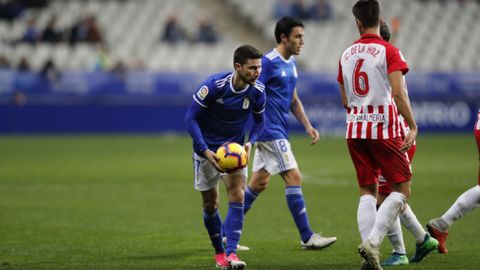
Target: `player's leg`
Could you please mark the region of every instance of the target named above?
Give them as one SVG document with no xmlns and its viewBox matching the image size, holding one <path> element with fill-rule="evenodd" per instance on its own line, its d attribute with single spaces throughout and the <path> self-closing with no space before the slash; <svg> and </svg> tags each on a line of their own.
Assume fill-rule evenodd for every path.
<svg viewBox="0 0 480 270">
<path fill-rule="evenodd" d="M 219 201 L 218 182 L 220 178 L 220 175 L 207 160 L 194 154 L 193 160 L 194 162 L 194 177 L 195 181 L 194 185 L 196 190 L 201 191 L 202 199 L 204 225 L 209 235 L 212 244 L 215 250 L 215 256 L 216 266 L 223 269 L 227 269 L 230 265 L 227 261 L 224 247 L 222 243 L 221 233 L 222 229 L 222 220 L 218 211 Z"/>
<path fill-rule="evenodd" d="M 404 208 L 400 211 L 399 217 L 402 225 L 404 226 L 412 233 L 416 240 L 416 250 L 414 256 L 410 258 L 410 262 L 414 263 L 419 262 L 432 251 L 438 247 L 438 241 L 434 239 L 431 235 L 426 232 L 412 210 L 409 204 L 406 204 Z"/>
<path fill-rule="evenodd" d="M 398 216 L 401 209 L 405 204 L 410 194 L 410 180 L 411 176 L 410 165 L 406 156 L 400 150 L 403 140 L 398 138 L 383 140 L 365 140 L 365 144 L 368 145 L 367 150 L 374 161 L 372 162 L 377 165 L 388 182 L 392 184 L 393 192 L 388 195 L 385 200 L 379 208 L 377 212 L 376 219 L 368 239 L 361 244 L 359 248 L 360 253 L 374 269 L 381 269 L 379 261 L 379 247 L 385 236 L 389 227 Z"/>
<path fill-rule="evenodd" d="M 201 191 L 203 204 L 203 218 L 205 227 L 208 233 L 212 244 L 215 250 L 215 256 L 216 266 L 222 269 L 226 269 L 230 266 L 227 260 L 224 247 L 222 241 L 221 236 L 222 220 L 218 210 L 219 201 L 218 200 L 218 187 L 216 187 L 206 191 Z"/>
<path fill-rule="evenodd" d="M 427 226 L 428 231 L 440 242 L 439 249 L 439 253 L 448 253 L 445 242 L 448 235 L 448 229 L 453 223 L 475 208 L 480 206 L 480 121 L 477 121 L 474 133 L 477 145 L 477 149 L 479 154 L 478 183 L 478 185 L 464 192 L 448 210 L 441 217 L 430 220 Z"/>
<path fill-rule="evenodd" d="M 274 147 L 272 146 L 273 142 L 258 142 L 255 149 L 252 170 L 252 176 L 246 189 L 245 193 L 244 210 L 245 215 L 251 207 L 254 202 L 260 194 L 262 192 L 266 189 L 270 179 L 270 174 L 268 170 L 275 167 L 275 160 L 273 151 Z"/>
<path fill-rule="evenodd" d="M 245 200 L 244 205 L 245 203 L 244 213 L 246 214 L 249 210 L 254 202 L 260 194 L 262 192 L 265 190 L 268 184 L 270 179 L 270 175 L 266 170 L 262 168 L 262 169 L 253 172 L 249 183 L 246 189 L 245 194 Z"/>
<path fill-rule="evenodd" d="M 393 250 L 389 257 L 382 263 L 382 266 L 388 266 L 405 265 L 409 263 L 406 253 L 405 245 L 403 239 L 403 233 L 401 227 L 400 219 L 398 217 L 390 226 L 387 232 L 387 236 L 391 244 L 392 244 Z M 387 183 L 383 183 L 386 185 L 379 185 L 379 192 L 377 198 L 377 208 L 379 207 L 390 193 L 391 191 L 391 186 Z M 379 176 L 379 183 L 382 183 L 382 180 L 383 176 Z"/>
<path fill-rule="evenodd" d="M 466 214 L 476 208 L 480 206 L 480 186 L 478 185 L 472 188 L 471 188 L 458 197 L 454 204 L 440 217 L 435 219 L 430 220 L 427 226 L 434 236 L 438 238 L 438 233 L 435 233 L 432 228 L 442 233 L 446 233 L 451 225 L 457 220 L 461 218 Z M 439 250 L 443 253 L 447 253 L 449 251 L 445 250 Z"/>
<path fill-rule="evenodd" d="M 306 249 L 319 249 L 327 247 L 335 243 L 337 237 L 324 237 L 319 234 L 315 234 L 311 229 L 302 190 L 301 181 L 301 176 L 297 167 L 289 170 L 280 173 L 280 174 L 286 185 L 285 192 L 286 201 L 293 219 L 300 234 L 302 247 Z"/>
<path fill-rule="evenodd" d="M 264 169 L 266 166 L 265 159 L 265 155 L 269 156 L 265 151 L 261 151 L 258 149 L 263 149 L 262 145 L 266 143 L 262 142 L 258 142 L 254 154 L 253 173 L 249 184 L 246 186 L 244 194 L 244 215 L 249 211 L 252 205 L 261 192 L 265 190 L 267 185 L 270 178 L 270 174 Z M 242 251 L 246 251 L 251 249 L 247 246 L 237 244 L 237 250 Z M 223 242 L 226 244 L 226 233 L 225 223 L 224 223 L 222 231 Z"/>
<path fill-rule="evenodd" d="M 236 255 L 237 247 L 239 241 L 242 233 L 244 216 L 244 193 L 246 182 L 246 167 L 244 169 L 236 173 L 226 174 L 222 177 L 224 181 L 227 193 L 229 204 L 229 208 L 225 220 L 226 238 L 227 236 L 226 247 L 226 251 L 227 259 L 233 269 L 242 269 L 246 266 L 245 262 L 240 260 Z"/>
<path fill-rule="evenodd" d="M 357 181 L 359 186 L 360 198 L 357 213 L 358 228 L 362 238 L 362 243 L 358 249 L 359 254 L 364 258 L 362 265 L 362 269 L 381 269 L 379 261 L 379 249 L 371 247 L 367 239 L 376 220 L 376 199 L 378 186 L 377 185 L 378 181 L 379 169 L 371 153 L 368 140 L 352 139 L 347 139 L 347 143 L 350 155 L 356 171 Z"/>
</svg>

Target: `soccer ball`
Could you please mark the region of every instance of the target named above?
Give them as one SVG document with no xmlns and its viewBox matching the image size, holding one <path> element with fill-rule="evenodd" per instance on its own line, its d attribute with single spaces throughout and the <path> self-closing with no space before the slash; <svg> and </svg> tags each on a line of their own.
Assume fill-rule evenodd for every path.
<svg viewBox="0 0 480 270">
<path fill-rule="evenodd" d="M 230 173 L 245 167 L 248 163 L 248 159 L 247 154 L 243 146 L 237 143 L 230 143 L 225 143 L 217 149 L 216 154 L 219 159 L 218 163 L 221 168 L 225 170 L 225 172 Z"/>
</svg>

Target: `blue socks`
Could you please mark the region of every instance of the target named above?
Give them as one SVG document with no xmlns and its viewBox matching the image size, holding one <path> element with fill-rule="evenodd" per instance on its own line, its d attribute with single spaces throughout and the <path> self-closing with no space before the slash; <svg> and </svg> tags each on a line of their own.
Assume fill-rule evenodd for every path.
<svg viewBox="0 0 480 270">
<path fill-rule="evenodd" d="M 258 195 L 259 194 L 250 189 L 251 188 L 247 186 L 244 196 L 244 215 L 246 214 L 257 197 Z M 222 229 L 222 237 L 226 237 L 226 229 L 225 224 L 224 222 Z"/>
<path fill-rule="evenodd" d="M 304 200 L 301 186 L 287 186 L 285 190 L 285 194 L 287 202 L 289 208 L 298 230 L 301 236 L 302 242 L 306 243 L 314 233 L 311 230 L 307 214 Z"/>
<path fill-rule="evenodd" d="M 242 231 L 244 215 L 244 204 L 235 202 L 229 202 L 229 207 L 225 221 L 225 234 L 227 238 L 226 248 L 226 252 L 227 256 L 232 253 L 236 252 L 237 247 Z"/>
<path fill-rule="evenodd" d="M 244 197 L 244 214 L 246 214 L 251 207 L 253 203 L 256 199 L 258 195 L 258 194 L 247 186 Z"/>
<path fill-rule="evenodd" d="M 207 213 L 204 208 L 203 213 L 204 224 L 207 230 L 212 243 L 215 249 L 216 254 L 217 254 L 225 252 L 222 241 L 221 232 L 222 224 L 222 220 L 218 212 L 218 210 L 216 210 L 212 213 Z"/>
</svg>

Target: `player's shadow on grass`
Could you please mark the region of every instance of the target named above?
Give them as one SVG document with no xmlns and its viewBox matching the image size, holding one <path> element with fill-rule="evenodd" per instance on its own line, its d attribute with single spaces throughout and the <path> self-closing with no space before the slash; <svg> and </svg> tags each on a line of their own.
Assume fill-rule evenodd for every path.
<svg viewBox="0 0 480 270">
<path fill-rule="evenodd" d="M 185 249 L 178 249 L 176 250 L 174 249 L 166 251 L 164 250 L 158 252 L 158 253 L 136 255 L 126 256 L 128 257 L 123 257 L 120 259 L 129 260 L 162 260 L 167 259 L 169 260 L 184 259 L 191 256 L 191 254 L 195 254 L 200 255 L 204 252 L 207 251 L 203 248 L 189 248 L 187 252 Z"/>
</svg>

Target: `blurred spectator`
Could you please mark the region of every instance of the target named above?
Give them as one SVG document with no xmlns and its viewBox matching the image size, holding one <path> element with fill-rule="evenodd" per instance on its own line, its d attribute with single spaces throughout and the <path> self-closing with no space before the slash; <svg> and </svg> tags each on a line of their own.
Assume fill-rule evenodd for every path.
<svg viewBox="0 0 480 270">
<path fill-rule="evenodd" d="M 57 81 L 60 77 L 61 74 L 55 65 L 52 59 L 48 59 L 44 64 L 39 74 L 45 77 L 51 82 Z"/>
<path fill-rule="evenodd" d="M 28 59 L 24 56 L 22 56 L 17 66 L 17 70 L 22 72 L 26 72 L 31 71 L 30 63 L 29 63 Z"/>
<path fill-rule="evenodd" d="M 398 36 L 399 34 L 401 24 L 399 19 L 398 18 L 394 16 L 391 20 L 391 34 L 390 43 L 395 44 Z"/>
<path fill-rule="evenodd" d="M 79 42 L 99 43 L 103 42 L 103 35 L 101 30 L 97 23 L 96 16 L 87 16 L 86 18 L 82 18 L 76 21 L 71 27 L 68 34 L 68 40 L 71 45 L 74 45 Z"/>
<path fill-rule="evenodd" d="M 103 36 L 99 26 L 98 25 L 97 21 L 95 16 L 92 15 L 87 17 L 85 21 L 86 29 L 86 41 L 90 43 L 99 43 L 103 42 Z"/>
<path fill-rule="evenodd" d="M 21 16 L 25 9 L 25 5 L 20 1 L 12 0 L 5 0 L 7 1 L 0 0 L 0 20 L 1 20 L 11 21 Z"/>
<path fill-rule="evenodd" d="M 289 0 L 279 0 L 274 3 L 273 12 L 273 18 L 277 20 L 283 17 L 287 16 L 291 16 L 291 4 Z"/>
<path fill-rule="evenodd" d="M 33 18 L 29 19 L 27 27 L 20 41 L 28 43 L 33 44 L 37 42 L 39 38 L 39 31 L 37 27 L 36 20 L 36 18 Z"/>
<path fill-rule="evenodd" d="M 74 22 L 70 29 L 68 34 L 68 38 L 70 45 L 74 45 L 78 42 L 82 42 L 80 41 L 86 40 L 87 32 L 83 18 L 81 18 Z"/>
<path fill-rule="evenodd" d="M 334 17 L 333 10 L 331 3 L 327 0 L 316 0 L 309 8 L 309 19 L 314 20 L 319 22 L 331 20 Z"/>
<path fill-rule="evenodd" d="M 206 18 L 201 18 L 199 21 L 198 26 L 196 42 L 203 43 L 212 44 L 217 42 L 219 38 L 212 21 Z"/>
<path fill-rule="evenodd" d="M 119 78 L 122 79 L 124 79 L 126 74 L 128 70 L 127 66 L 126 65 L 123 60 L 119 59 L 114 65 L 111 71 L 111 72 Z"/>
<path fill-rule="evenodd" d="M 43 32 L 41 37 L 41 41 L 49 43 L 56 43 L 60 41 L 61 41 L 61 36 L 60 32 L 56 29 L 56 23 L 57 19 L 56 16 L 52 16 L 49 20 Z"/>
<path fill-rule="evenodd" d="M 96 60 L 94 68 L 95 71 L 106 71 L 104 72 L 110 71 L 112 65 L 111 63 L 111 59 L 110 52 L 107 46 L 101 44 L 98 48 L 97 53 Z"/>
<path fill-rule="evenodd" d="M 10 69 L 11 67 L 10 62 L 8 60 L 4 55 L 0 54 L 0 70 Z"/>
<path fill-rule="evenodd" d="M 185 31 L 178 21 L 178 18 L 176 14 L 171 14 L 173 15 L 170 15 L 166 22 L 162 38 L 162 42 L 163 41 L 170 43 L 177 43 L 186 40 L 186 35 Z"/>
<path fill-rule="evenodd" d="M 308 9 L 307 9 L 303 0 L 296 0 L 292 3 L 291 8 L 291 16 L 293 16 L 303 20 L 305 20 L 309 19 L 309 14 Z"/>
</svg>

